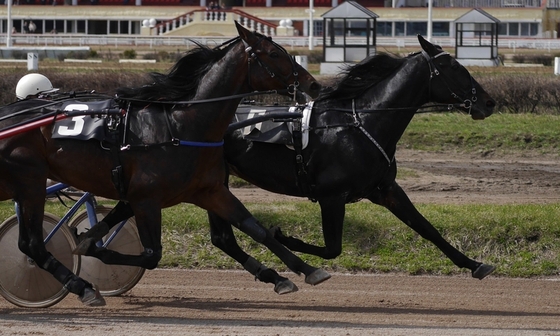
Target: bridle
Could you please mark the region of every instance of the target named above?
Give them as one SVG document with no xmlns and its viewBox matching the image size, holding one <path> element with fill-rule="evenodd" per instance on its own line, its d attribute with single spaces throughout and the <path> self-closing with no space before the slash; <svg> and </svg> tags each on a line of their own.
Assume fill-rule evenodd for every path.
<svg viewBox="0 0 560 336">
<path fill-rule="evenodd" d="M 270 38 L 263 35 L 258 38 L 257 42 L 253 45 L 248 45 L 246 41 L 242 40 L 245 46 L 245 51 L 247 55 L 248 65 L 248 70 L 249 74 L 251 73 L 251 66 L 252 62 L 254 62 L 261 67 L 264 68 L 271 78 L 277 77 L 276 73 L 270 69 L 270 67 L 265 64 L 254 51 L 259 44 L 265 39 L 272 43 L 274 47 L 281 51 L 288 56 L 291 62 L 292 68 L 292 74 L 294 78 L 294 82 L 290 84 L 286 87 L 288 94 L 293 95 L 295 101 L 297 90 L 300 84 L 298 80 L 297 64 L 294 57 L 291 56 L 284 48 L 273 41 Z M 283 78 L 279 77 L 284 83 L 288 83 L 287 77 Z M 248 78 L 249 83 L 249 87 L 252 87 L 251 82 L 251 76 L 249 75 Z"/>
<path fill-rule="evenodd" d="M 428 64 L 430 73 L 428 92 L 430 99 L 431 97 L 431 82 L 433 78 L 439 77 L 443 81 L 445 85 L 449 90 L 452 97 L 457 100 L 462 104 L 458 105 L 463 108 L 468 110 L 468 114 L 471 114 L 471 110 L 474 103 L 475 104 L 477 100 L 476 93 L 476 89 L 474 84 L 474 80 L 472 76 L 470 76 L 471 86 L 471 98 L 464 98 L 454 92 L 448 82 L 442 74 L 434 62 L 435 59 L 441 56 L 450 55 L 448 52 L 443 51 L 439 53 L 434 56 L 430 56 L 426 51 L 422 50 L 421 53 L 426 60 Z M 464 95 L 468 97 L 468 94 Z"/>
</svg>

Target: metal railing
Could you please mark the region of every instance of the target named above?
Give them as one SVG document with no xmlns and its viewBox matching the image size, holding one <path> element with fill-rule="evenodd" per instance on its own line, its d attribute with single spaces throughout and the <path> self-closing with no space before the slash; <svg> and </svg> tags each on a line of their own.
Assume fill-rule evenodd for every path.
<svg viewBox="0 0 560 336">
<path fill-rule="evenodd" d="M 93 48 L 97 46 L 111 46 L 117 48 L 140 47 L 156 48 L 164 46 L 189 48 L 195 46 L 195 42 L 210 46 L 217 46 L 235 36 L 216 37 L 186 36 L 182 37 L 174 36 L 151 36 L 129 35 L 52 35 L 46 34 L 40 35 L 22 34 L 12 36 L 14 43 L 14 48 L 21 47 L 34 47 L 42 48 L 72 46 L 89 46 Z M 560 50 L 560 39 L 536 38 L 499 38 L 498 47 L 511 49 L 520 48 L 548 50 Z M 401 38 L 389 37 L 377 37 L 377 47 L 393 47 L 417 50 L 419 46 L 417 37 L 405 37 Z M 288 49 L 292 48 L 309 46 L 309 37 L 292 37 L 276 36 L 273 40 Z M 443 37 L 433 37 L 432 42 L 448 49 L 455 47 L 455 38 Z M 464 39 L 463 45 L 475 45 L 479 44 L 479 39 Z M 317 37 L 313 40 L 314 46 L 322 46 L 322 37 Z M 0 39 L 0 44 L 6 44 L 6 34 L 1 34 Z M 360 45 L 360 38 L 356 38 L 351 43 Z M 482 40 L 482 44 L 490 44 L 489 40 Z"/>
<path fill-rule="evenodd" d="M 542 0 L 433 0 L 432 5 L 435 7 L 448 7 L 471 8 L 506 8 L 529 7 L 542 7 Z"/>
</svg>

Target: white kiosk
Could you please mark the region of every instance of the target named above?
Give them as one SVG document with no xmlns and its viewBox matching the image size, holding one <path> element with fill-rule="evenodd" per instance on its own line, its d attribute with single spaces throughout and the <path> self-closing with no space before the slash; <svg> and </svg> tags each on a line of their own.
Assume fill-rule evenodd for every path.
<svg viewBox="0 0 560 336">
<path fill-rule="evenodd" d="M 336 74 L 340 72 L 340 68 L 347 64 L 360 62 L 367 57 L 376 54 L 376 20 L 379 16 L 373 12 L 354 1 L 346 1 L 322 15 L 324 31 L 323 34 L 323 61 L 320 66 L 320 74 Z"/>
<path fill-rule="evenodd" d="M 477 8 L 466 13 L 455 21 L 456 35 L 456 43 L 455 52 L 456 58 L 463 66 L 497 66 L 500 64 L 498 56 L 498 25 L 500 21 L 484 11 Z"/>
</svg>

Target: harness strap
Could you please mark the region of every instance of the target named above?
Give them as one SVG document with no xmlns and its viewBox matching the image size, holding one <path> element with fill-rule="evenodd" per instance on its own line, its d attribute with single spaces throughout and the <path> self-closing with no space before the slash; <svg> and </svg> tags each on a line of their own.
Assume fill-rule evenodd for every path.
<svg viewBox="0 0 560 336">
<path fill-rule="evenodd" d="M 316 201 L 310 197 L 311 189 L 308 180 L 308 176 L 307 172 L 305 168 L 305 164 L 303 154 L 302 131 L 302 123 L 301 119 L 295 119 L 293 122 L 293 128 L 292 132 L 293 146 L 295 154 L 295 158 L 297 178 L 297 183 L 302 193 L 310 198 L 311 201 Z"/>
<path fill-rule="evenodd" d="M 111 171 L 111 176 L 112 182 L 118 192 L 120 200 L 126 199 L 127 189 L 124 177 L 123 169 L 120 158 L 121 145 L 121 141 L 122 141 L 119 137 L 120 133 L 118 127 L 112 127 L 108 126 L 110 127 L 106 127 L 110 143 L 109 144 L 109 149 L 111 153 L 113 160 L 114 167 Z"/>
<path fill-rule="evenodd" d="M 382 147 L 371 135 L 362 125 L 361 121 L 355 109 L 355 101 L 356 100 L 352 99 L 352 106 L 354 121 L 355 126 L 374 144 L 385 158 L 387 161 L 389 166 L 392 166 L 391 165 L 394 160 L 394 156 L 390 159 L 385 151 Z"/>
</svg>

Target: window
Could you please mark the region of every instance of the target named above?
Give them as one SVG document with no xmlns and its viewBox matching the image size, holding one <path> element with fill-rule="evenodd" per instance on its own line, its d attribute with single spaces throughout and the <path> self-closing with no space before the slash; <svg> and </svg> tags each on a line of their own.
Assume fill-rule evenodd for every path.
<svg viewBox="0 0 560 336">
<path fill-rule="evenodd" d="M 448 22 L 432 22 L 432 30 L 433 36 L 449 36 L 450 34 L 450 23 Z"/>
<path fill-rule="evenodd" d="M 377 35 L 382 36 L 392 36 L 392 23 L 390 22 L 377 22 Z"/>
<path fill-rule="evenodd" d="M 498 34 L 501 35 L 506 35 L 508 34 L 507 31 L 508 24 L 506 23 L 499 23 L 498 26 Z"/>
<path fill-rule="evenodd" d="M 119 24 L 118 26 L 118 21 L 109 21 L 109 34 L 119 34 L 119 28 L 118 30 Z"/>
<path fill-rule="evenodd" d="M 349 19 L 346 21 L 347 27 L 347 36 L 358 37 L 364 37 L 368 36 L 367 31 L 367 21 L 365 20 L 357 20 Z"/>
<path fill-rule="evenodd" d="M 491 36 L 492 34 L 492 24 L 488 23 L 477 23 L 474 28 L 477 32 L 478 31 L 481 36 Z"/>
<path fill-rule="evenodd" d="M 313 22 L 314 28 L 314 36 L 322 36 L 323 34 L 323 21 L 321 20 L 314 20 L 314 24 Z"/>
<path fill-rule="evenodd" d="M 406 35 L 409 36 L 415 36 L 419 34 L 425 36 L 427 35 L 427 22 L 407 22 L 406 25 Z"/>
<path fill-rule="evenodd" d="M 519 24 L 517 23 L 509 23 L 509 36 L 519 36 Z"/>
<path fill-rule="evenodd" d="M 395 36 L 404 36 L 405 34 L 405 27 L 404 22 L 395 22 Z"/>
<path fill-rule="evenodd" d="M 539 25 L 538 23 L 529 23 L 530 27 L 529 30 L 530 36 L 534 36 L 538 35 Z"/>
</svg>

